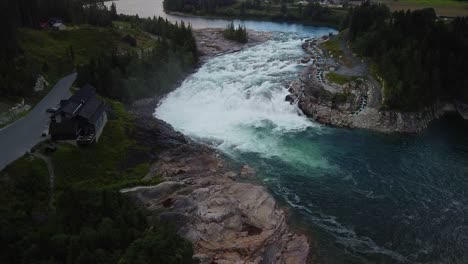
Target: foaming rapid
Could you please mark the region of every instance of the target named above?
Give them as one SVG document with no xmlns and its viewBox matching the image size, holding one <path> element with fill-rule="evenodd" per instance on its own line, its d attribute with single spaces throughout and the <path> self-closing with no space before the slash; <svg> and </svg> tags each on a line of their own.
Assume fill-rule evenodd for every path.
<svg viewBox="0 0 468 264">
<path fill-rule="evenodd" d="M 300 39 L 284 35 L 277 35 L 275 39 L 258 46 L 236 53 L 220 56 L 212 59 L 204 65 L 175 91 L 169 94 L 156 109 L 155 116 L 170 123 L 178 130 L 191 137 L 210 142 L 227 153 L 244 152 L 258 153 L 264 157 L 277 157 L 288 161 L 319 166 L 326 166 L 326 161 L 318 156 L 312 164 L 299 149 L 288 146 L 282 137 L 286 134 L 305 130 L 316 125 L 300 114 L 296 106 L 284 101 L 288 93 L 287 88 L 292 79 L 296 77 L 301 66 L 297 63 L 303 54 L 299 47 L 301 43 Z"/>
<path fill-rule="evenodd" d="M 300 69 L 299 60 L 303 55 L 300 45 L 301 40 L 290 35 L 283 34 L 271 41 L 237 53 L 225 55 L 212 59 L 163 100 L 156 110 L 155 115 L 171 124 L 178 130 L 194 139 L 213 146 L 230 155 L 240 164 L 248 163 L 258 171 L 258 175 L 275 195 L 291 206 L 291 216 L 299 227 L 311 230 L 319 245 L 316 250 L 317 262 L 334 264 L 349 263 L 466 263 L 468 243 L 468 208 L 468 195 L 466 191 L 468 187 L 468 139 L 468 124 L 455 123 L 442 123 L 418 135 L 396 135 L 372 133 L 368 131 L 326 128 L 317 125 L 300 114 L 296 107 L 284 101 L 288 86 Z"/>
</svg>

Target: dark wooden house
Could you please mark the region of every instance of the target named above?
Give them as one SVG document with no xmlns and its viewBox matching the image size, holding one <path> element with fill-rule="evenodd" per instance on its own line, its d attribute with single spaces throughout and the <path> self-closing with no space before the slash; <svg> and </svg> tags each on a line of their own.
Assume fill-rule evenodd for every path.
<svg viewBox="0 0 468 264">
<path fill-rule="evenodd" d="M 49 127 L 49 134 L 53 140 L 72 140 L 79 144 L 88 144 L 97 142 L 107 121 L 107 115 L 105 111 L 105 103 L 97 97 L 95 88 L 87 84 L 69 98 L 69 99 L 61 101 L 59 109 L 51 116 L 51 121 Z"/>
</svg>

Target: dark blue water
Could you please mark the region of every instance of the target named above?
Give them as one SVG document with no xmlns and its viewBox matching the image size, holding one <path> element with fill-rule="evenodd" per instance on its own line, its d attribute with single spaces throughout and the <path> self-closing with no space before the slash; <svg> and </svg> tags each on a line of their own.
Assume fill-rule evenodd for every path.
<svg viewBox="0 0 468 264">
<path fill-rule="evenodd" d="M 302 132 L 290 134 L 287 141 L 296 147 L 312 145 L 319 150 L 321 158 L 326 161 L 326 165 L 312 167 L 302 164 L 286 162 L 279 158 L 270 159 L 246 153 L 237 156 L 239 161 L 253 164 L 267 185 L 277 197 L 291 206 L 291 220 L 301 229 L 308 230 L 316 242 L 314 252 L 317 263 L 468 263 L 468 126 L 466 121 L 453 117 L 434 123 L 428 130 L 416 135 L 386 134 L 374 133 L 370 131 L 326 128 L 317 133 L 315 127 Z"/>
</svg>

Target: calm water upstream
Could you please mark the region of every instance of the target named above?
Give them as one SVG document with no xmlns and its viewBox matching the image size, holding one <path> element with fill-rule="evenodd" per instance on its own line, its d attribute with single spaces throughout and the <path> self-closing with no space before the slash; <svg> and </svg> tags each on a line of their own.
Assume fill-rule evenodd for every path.
<svg viewBox="0 0 468 264">
<path fill-rule="evenodd" d="M 449 118 L 434 123 L 428 130 L 416 135 L 383 134 L 362 130 L 337 129 L 321 126 L 300 115 L 295 107 L 284 101 L 288 81 L 294 79 L 301 67 L 297 61 L 304 55 L 300 46 L 303 37 L 327 34 L 331 29 L 289 24 L 250 21 L 245 24 L 252 29 L 276 31 L 274 39 L 261 45 L 233 54 L 229 54 L 211 59 L 166 98 L 156 110 L 155 115 L 192 138 L 213 146 L 230 156 L 240 164 L 248 163 L 258 171 L 260 178 L 279 199 L 290 206 L 292 223 L 309 233 L 315 242 L 313 251 L 317 263 L 468 263 L 468 124 L 456 118 Z M 162 15 L 161 0 L 119 0 L 118 11 L 130 14 L 137 13 L 141 16 Z M 197 27 L 225 26 L 226 21 L 196 18 L 183 18 Z M 171 20 L 181 18 L 169 16 Z"/>
</svg>

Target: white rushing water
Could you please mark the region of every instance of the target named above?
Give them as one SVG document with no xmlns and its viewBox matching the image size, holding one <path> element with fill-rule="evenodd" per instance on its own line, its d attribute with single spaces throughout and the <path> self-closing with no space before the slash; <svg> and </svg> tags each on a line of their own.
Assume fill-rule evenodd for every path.
<svg viewBox="0 0 468 264">
<path fill-rule="evenodd" d="M 230 155 L 240 164 L 250 164 L 258 171 L 258 175 L 275 195 L 280 196 L 292 209 L 298 222 L 314 231 L 314 235 L 320 245 L 323 263 L 342 263 L 351 258 L 353 263 L 446 263 L 441 261 L 465 248 L 465 240 L 459 238 L 458 233 L 464 234 L 458 221 L 463 222 L 465 215 L 459 216 L 459 211 L 446 208 L 446 201 L 453 201 L 454 192 L 446 191 L 442 185 L 448 185 L 440 175 L 459 177 L 465 175 L 458 169 L 449 173 L 442 171 L 457 167 L 456 162 L 467 154 L 463 151 L 456 155 L 444 148 L 438 148 L 433 139 L 416 138 L 412 136 L 375 135 L 366 131 L 327 128 L 320 126 L 301 115 L 296 106 L 285 101 L 288 86 L 301 70 L 300 59 L 304 54 L 300 46 L 302 41 L 295 35 L 287 33 L 278 33 L 273 40 L 239 52 L 212 58 L 165 98 L 156 109 L 155 116 L 167 122 L 191 138 L 213 146 Z M 449 237 L 441 239 L 440 232 L 454 229 L 457 239 Z M 446 250 L 442 256 L 431 255 L 433 250 Z M 439 228 L 439 221 L 445 222 L 443 231 L 433 232 Z M 437 164 L 447 153 L 452 153 L 444 161 Z M 435 150 L 441 155 L 429 154 L 428 150 Z M 441 193 L 448 195 L 446 200 L 440 198 Z M 455 207 L 461 204 L 458 197 Z"/>
<path fill-rule="evenodd" d="M 210 60 L 191 76 L 176 90 L 168 95 L 156 109 L 155 116 L 173 125 L 176 129 L 193 138 L 209 141 L 217 147 L 228 153 L 231 151 L 254 152 L 266 157 L 278 157 L 290 162 L 298 162 L 310 165 L 311 161 L 299 149 L 288 147 L 281 136 L 288 133 L 293 133 L 318 126 L 300 114 L 296 106 L 284 101 L 288 92 L 286 88 L 297 75 L 300 69 L 299 60 L 304 54 L 300 46 L 302 40 L 283 34 L 268 42 L 240 52 L 217 57 Z M 318 166 L 325 166 L 326 162 L 318 156 L 314 164 Z"/>
<path fill-rule="evenodd" d="M 304 54 L 300 47 L 302 40 L 287 34 L 277 35 L 275 39 L 261 45 L 236 53 L 220 56 L 210 60 L 191 76 L 177 89 L 166 97 L 156 109 L 155 116 L 167 122 L 186 135 L 212 145 L 228 154 L 247 153 L 255 153 L 264 158 L 279 159 L 292 168 L 297 169 L 304 168 L 304 175 L 309 175 L 310 168 L 321 169 L 336 173 L 339 168 L 329 164 L 318 141 L 306 137 L 305 135 L 325 134 L 327 130 L 303 116 L 297 108 L 285 100 L 288 86 L 301 70 L 300 59 Z M 309 206 L 304 204 L 296 193 L 282 185 L 276 178 L 264 178 L 269 181 L 276 193 L 282 196 L 288 204 L 306 214 L 317 225 L 336 237 L 338 243 L 357 251 L 385 254 L 401 260 L 401 256 L 377 245 L 370 238 L 358 236 L 352 228 L 343 225 L 337 221 L 335 217 L 312 211 Z M 298 135 L 303 132 L 304 136 Z"/>
</svg>

